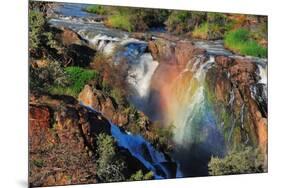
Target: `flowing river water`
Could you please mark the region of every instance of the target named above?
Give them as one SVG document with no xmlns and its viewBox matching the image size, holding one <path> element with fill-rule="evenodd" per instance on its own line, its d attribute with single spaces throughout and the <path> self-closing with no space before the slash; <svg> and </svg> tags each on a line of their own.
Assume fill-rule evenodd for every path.
<svg viewBox="0 0 281 188">
<path fill-rule="evenodd" d="M 153 121 L 161 121 L 174 126 L 174 141 L 177 146 L 172 154 L 172 158 L 178 163 L 177 177 L 189 176 L 208 175 L 208 171 L 206 163 L 211 155 L 218 156 L 223 156 L 225 153 L 225 140 L 219 128 L 219 124 L 212 104 L 207 98 L 208 93 L 205 85 L 206 73 L 215 63 L 214 55 L 222 55 L 239 58 L 245 58 L 254 59 L 258 65 L 258 73 L 261 78 L 259 82 L 259 86 L 250 88 L 254 98 L 263 102 L 267 96 L 260 97 L 258 93 L 261 87 L 262 91 L 267 91 L 267 60 L 248 57 L 241 57 L 232 53 L 223 47 L 223 41 L 193 41 L 196 47 L 206 49 L 209 58 L 199 56 L 191 60 L 183 71 L 169 74 L 173 79 L 166 81 L 168 74 L 157 73 L 157 78 L 154 77 L 159 68 L 159 62 L 154 60 L 151 53 L 147 51 L 147 42 L 129 37 L 129 33 L 116 29 L 108 28 L 101 22 L 97 22 L 98 15 L 91 14 L 81 11 L 86 5 L 72 4 L 64 4 L 56 9 L 56 15 L 49 22 L 52 26 L 59 27 L 65 27 L 71 29 L 79 34 L 95 49 L 106 54 L 114 56 L 114 63 L 118 64 L 125 58 L 129 66 L 127 77 L 127 82 L 130 87 L 131 95 L 127 98 L 136 108 L 143 112 Z M 117 126 L 112 125 L 112 134 L 115 138 L 120 146 L 126 148 L 149 169 L 152 170 L 157 178 L 171 178 L 165 164 L 167 160 L 161 152 L 155 150 L 144 138 L 139 135 L 132 135 L 122 132 Z M 262 92 L 264 96 L 267 92 Z"/>
</svg>

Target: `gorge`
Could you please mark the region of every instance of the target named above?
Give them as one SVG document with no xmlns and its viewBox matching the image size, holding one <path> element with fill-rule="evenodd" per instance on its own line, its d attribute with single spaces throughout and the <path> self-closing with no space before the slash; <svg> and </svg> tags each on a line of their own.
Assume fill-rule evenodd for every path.
<svg viewBox="0 0 281 188">
<path fill-rule="evenodd" d="M 125 75 L 125 84 L 128 102 L 138 110 L 142 117 L 147 117 L 146 127 L 153 123 L 158 123 L 160 128 L 171 128 L 172 132 L 171 142 L 173 147 L 172 151 L 167 152 L 155 147 L 145 135 L 132 133 L 125 128 L 130 125 L 130 117 L 124 116 L 114 105 L 111 98 L 97 90 L 92 84 L 85 85 L 76 100 L 75 109 L 82 109 L 91 115 L 99 121 L 105 121 L 107 132 L 114 137 L 119 148 L 129 156 L 131 161 L 137 161 L 144 171 L 152 171 L 155 179 L 203 176 L 209 175 L 208 163 L 212 157 L 224 158 L 231 150 L 240 149 L 241 145 L 251 146 L 260 150 L 263 156 L 264 166 L 264 171 L 267 171 L 267 59 L 238 55 L 225 48 L 222 40 L 201 40 L 174 36 L 165 31 L 151 31 L 144 33 L 128 32 L 107 27 L 103 22 L 103 16 L 89 13 L 82 10 L 87 5 L 64 4 L 55 8 L 48 22 L 50 26 L 78 36 L 80 42 L 99 53 L 109 58 L 112 66 L 123 66 L 119 73 Z M 95 127 L 96 123 L 84 123 L 88 126 Z M 91 139 L 83 136 L 86 140 Z"/>
</svg>

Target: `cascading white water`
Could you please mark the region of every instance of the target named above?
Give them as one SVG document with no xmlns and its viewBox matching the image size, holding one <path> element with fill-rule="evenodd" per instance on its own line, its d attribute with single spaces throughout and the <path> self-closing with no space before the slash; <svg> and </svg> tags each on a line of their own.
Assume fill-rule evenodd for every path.
<svg viewBox="0 0 281 188">
<path fill-rule="evenodd" d="M 132 156 L 133 156 L 141 162 L 148 170 L 152 171 L 155 178 L 156 179 L 173 178 L 174 176 L 178 177 L 182 177 L 181 171 L 176 167 L 176 174 L 172 174 L 169 170 L 169 168 L 164 164 L 172 164 L 172 163 L 176 164 L 173 160 L 168 160 L 162 152 L 156 150 L 153 146 L 151 146 L 153 145 L 140 135 L 132 135 L 126 132 L 122 131 L 119 127 L 108 120 L 110 124 L 110 128 L 111 134 L 115 139 L 117 143 L 117 145 L 123 148 L 128 150 Z M 88 106 L 85 106 L 80 100 L 80 104 L 92 111 L 99 114 L 99 112 L 92 108 Z"/>
<path fill-rule="evenodd" d="M 121 39 L 116 37 L 111 37 L 104 35 L 98 34 L 92 38 L 88 36 L 85 36 L 85 37 L 94 48 L 96 48 L 96 50 L 101 52 L 105 54 L 106 55 L 111 55 L 116 47 L 119 41 L 120 43 Z"/>
<path fill-rule="evenodd" d="M 260 79 L 258 83 L 264 84 L 267 85 L 267 65 L 263 66 L 258 64 L 259 75 L 261 79 Z"/>
<path fill-rule="evenodd" d="M 204 88 L 205 76 L 208 69 L 213 65 L 215 61 L 212 55 L 209 60 L 203 63 L 200 57 L 194 59 L 194 61 L 191 69 L 187 68 L 184 71 L 175 81 L 175 85 L 173 86 L 174 96 L 171 102 L 171 111 L 169 112 L 171 115 L 171 121 L 175 127 L 174 134 L 174 141 L 179 144 L 193 143 L 194 139 L 194 126 L 198 126 L 197 125 L 202 117 L 197 116 L 202 116 L 205 112 L 207 107 L 206 102 L 205 93 Z M 179 80 L 184 80 L 187 72 L 191 75 L 191 79 L 189 76 L 188 82 L 183 85 L 176 84 L 182 82 Z M 207 116 L 203 118 L 207 121 L 214 121 L 211 119 L 209 120 Z M 213 122 L 209 123 L 207 124 L 213 124 Z M 197 121 L 196 123 L 193 121 Z"/>
<path fill-rule="evenodd" d="M 152 76 L 158 65 L 158 62 L 153 60 L 153 59 L 150 53 L 146 53 L 140 56 L 137 64 L 133 64 L 129 70 L 127 79 L 129 84 L 133 88 L 134 92 L 130 97 L 131 101 L 133 101 L 138 108 L 142 109 L 146 108 L 148 98 L 150 90 L 150 84 Z"/>
</svg>

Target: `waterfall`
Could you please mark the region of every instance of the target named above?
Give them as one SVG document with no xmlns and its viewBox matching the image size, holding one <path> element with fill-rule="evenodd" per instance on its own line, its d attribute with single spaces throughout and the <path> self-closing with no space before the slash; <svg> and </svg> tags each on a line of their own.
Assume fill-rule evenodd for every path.
<svg viewBox="0 0 281 188">
<path fill-rule="evenodd" d="M 154 147 L 141 136 L 139 135 L 131 135 L 121 131 L 116 125 L 111 124 L 111 130 L 112 136 L 116 139 L 117 143 L 120 147 L 126 148 L 132 155 L 140 161 L 141 161 L 144 166 L 149 170 L 153 172 L 156 179 L 171 178 L 172 178 L 168 168 L 166 168 L 164 164 L 167 163 L 172 163 L 166 159 L 163 153 L 158 152 Z"/>
<path fill-rule="evenodd" d="M 158 61 L 153 61 L 152 55 L 148 53 L 144 53 L 146 54 L 141 55 L 139 59 L 137 64 L 132 65 L 128 73 L 128 82 L 133 90 L 133 94 L 129 97 L 130 101 L 138 108 L 145 112 L 147 107 L 148 107 L 150 87 L 150 82 L 154 72 L 156 69 L 158 65 Z"/>
<path fill-rule="evenodd" d="M 258 68 L 259 72 L 258 70 L 259 73 L 258 73 L 261 79 L 260 79 L 258 83 L 264 84 L 267 85 L 267 65 L 261 66 L 263 65 L 258 64 Z"/>
<path fill-rule="evenodd" d="M 156 150 L 151 144 L 151 143 L 146 140 L 140 135 L 133 135 L 127 132 L 121 130 L 119 127 L 108 120 L 110 124 L 111 135 L 113 136 L 116 141 L 118 146 L 128 150 L 132 156 L 139 160 L 148 170 L 152 171 L 155 178 L 156 179 L 172 178 L 177 177 L 182 177 L 182 174 L 176 162 L 167 159 L 164 154 Z M 101 113 L 89 106 L 85 106 L 80 100 L 80 104 L 84 106 L 88 109 L 96 113 Z"/>
<path fill-rule="evenodd" d="M 175 144 L 174 150 L 171 154 L 173 158 L 179 163 L 184 176 L 196 176 L 208 175 L 208 163 L 211 156 L 223 156 L 225 151 L 225 139 L 229 142 L 235 130 L 235 124 L 240 122 L 242 127 L 247 126 L 243 124 L 247 116 L 244 114 L 248 107 L 242 104 L 239 118 L 234 118 L 234 114 L 230 114 L 231 123 L 230 132 L 227 138 L 224 138 L 218 126 L 224 126 L 224 122 L 216 119 L 219 114 L 215 114 L 214 105 L 208 98 L 210 93 L 206 84 L 206 74 L 212 67 L 216 65 L 214 56 L 223 56 L 235 58 L 250 58 L 252 62 L 257 62 L 257 77 L 258 81 L 250 86 L 252 98 L 257 102 L 263 117 L 267 117 L 267 61 L 265 64 L 263 59 L 256 60 L 251 57 L 244 57 L 236 55 L 224 48 L 223 41 L 193 41 L 196 47 L 207 50 L 204 55 L 194 57 L 187 62 L 186 67 L 178 67 L 177 63 L 172 62 L 177 58 L 172 57 L 166 62 L 155 61 L 149 52 L 147 42 L 136 39 L 130 38 L 127 32 L 106 27 L 103 23 L 99 23 L 95 22 L 95 18 L 87 19 L 87 13 L 79 14 L 79 10 L 72 6 L 71 11 L 64 9 L 60 10 L 65 12 L 66 16 L 51 19 L 49 22 L 53 27 L 65 27 L 73 30 L 86 40 L 88 45 L 96 50 L 109 56 L 112 60 L 114 65 L 125 62 L 128 66 L 126 79 L 128 86 L 128 98 L 130 103 L 134 105 L 137 109 L 145 113 L 152 121 L 160 119 L 163 126 L 168 126 L 173 125 L 173 140 Z M 169 171 L 165 165 L 169 161 L 165 158 L 164 154 L 158 151 L 147 141 L 141 135 L 132 135 L 123 131 L 117 126 L 111 123 L 111 134 L 116 139 L 118 146 L 126 149 L 148 169 L 154 172 L 155 177 L 158 179 L 171 177 Z M 234 89 L 232 87 L 228 94 L 229 98 L 227 102 L 228 107 L 232 108 L 237 100 Z M 182 177 L 181 171 L 178 169 L 176 177 Z M 231 79 L 230 72 L 227 72 L 227 78 Z M 75 8 L 78 13 L 73 14 Z M 209 58 L 206 62 L 206 57 Z"/>
<path fill-rule="evenodd" d="M 257 101 L 259 107 L 261 112 L 262 112 L 263 117 L 267 117 L 267 102 L 268 98 L 267 93 L 267 64 L 263 63 L 257 63 L 258 68 L 256 73 L 259 77 L 259 79 L 257 83 L 250 86 L 251 96 L 253 99 Z"/>
<path fill-rule="evenodd" d="M 93 37 L 90 35 L 85 35 L 85 39 L 90 42 L 88 43 L 98 51 L 103 53 L 108 56 L 113 54 L 114 50 L 117 46 L 118 42 L 120 42 L 121 39 L 120 38 L 107 36 L 107 35 L 98 34 Z"/>
<path fill-rule="evenodd" d="M 206 97 L 207 93 L 205 85 L 205 75 L 209 68 L 213 65 L 215 61 L 213 56 L 210 56 L 209 60 L 205 62 L 199 57 L 192 62 L 193 64 L 192 69 L 185 69 L 183 74 L 180 74 L 179 78 L 176 79 L 172 85 L 172 91 L 173 93 L 170 102 L 170 107 L 168 112 L 169 120 L 175 127 L 175 132 L 174 141 L 178 144 L 182 144 L 186 146 L 197 142 L 205 142 L 209 144 L 217 144 L 215 140 L 211 140 L 214 138 L 209 134 L 219 134 L 215 117 L 214 112 L 211 105 L 208 101 Z M 201 64 L 198 67 L 197 64 Z"/>
</svg>

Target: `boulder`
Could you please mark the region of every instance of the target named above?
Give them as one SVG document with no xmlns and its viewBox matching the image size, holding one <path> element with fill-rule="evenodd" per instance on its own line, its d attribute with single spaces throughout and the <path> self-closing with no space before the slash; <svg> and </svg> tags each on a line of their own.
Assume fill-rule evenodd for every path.
<svg viewBox="0 0 281 188">
<path fill-rule="evenodd" d="M 159 39 L 151 41 L 148 42 L 148 48 L 152 55 L 152 57 L 160 63 L 167 63 L 180 66 L 183 67 L 181 68 L 185 67 L 188 62 L 194 57 L 199 55 L 203 55 L 205 52 L 205 50 L 201 49 L 195 47 L 192 42 L 183 40 L 176 41 L 172 41 L 163 39 Z"/>
<path fill-rule="evenodd" d="M 174 43 L 173 43 L 170 41 L 162 39 L 156 39 L 158 40 L 149 41 L 148 44 L 148 48 L 152 55 L 152 57 L 160 62 L 169 60 L 170 59 L 174 56 Z"/>
<path fill-rule="evenodd" d="M 83 40 L 79 34 L 78 34 L 74 31 L 70 29 L 62 27 L 61 29 L 60 27 L 61 31 L 58 37 L 58 38 L 61 42 L 63 45 L 68 46 L 72 44 L 82 45 L 84 41 Z"/>
<path fill-rule="evenodd" d="M 106 118 L 115 124 L 119 126 L 123 126 L 128 124 L 129 122 L 129 118 L 127 113 L 124 113 L 123 107 L 115 103 L 111 97 L 105 94 L 100 90 L 98 90 L 93 87 L 89 85 L 85 85 L 84 89 L 81 91 L 78 97 L 78 100 L 84 104 L 84 105 L 89 106 L 103 114 Z"/>
<path fill-rule="evenodd" d="M 204 54 L 205 51 L 201 49 L 195 47 L 192 43 L 193 42 L 187 41 L 180 41 L 176 43 L 175 49 L 175 53 L 176 59 L 178 64 L 182 65 L 186 65 L 186 63 L 194 57 L 200 55 Z"/>
</svg>

